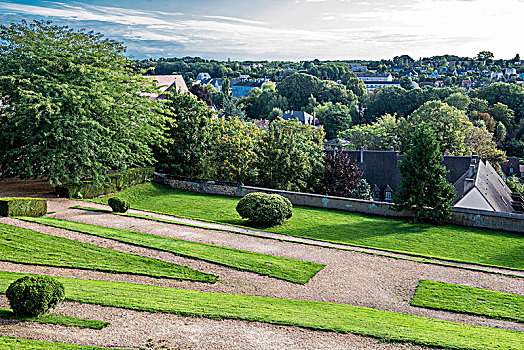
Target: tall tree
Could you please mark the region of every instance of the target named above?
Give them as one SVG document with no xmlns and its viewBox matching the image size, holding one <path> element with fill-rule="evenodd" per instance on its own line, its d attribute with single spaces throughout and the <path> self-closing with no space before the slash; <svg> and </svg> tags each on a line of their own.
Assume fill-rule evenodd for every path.
<svg viewBox="0 0 524 350">
<path fill-rule="evenodd" d="M 282 81 L 277 88 L 278 93 L 287 98 L 291 109 L 299 109 L 307 105 L 309 97 L 312 95 L 316 97 L 319 93 L 320 89 L 322 85 L 321 80 L 311 75 L 299 73 L 294 73 Z"/>
<path fill-rule="evenodd" d="M 348 153 L 340 152 L 329 152 L 324 155 L 325 167 L 320 179 L 319 192 L 325 194 L 333 196 L 348 197 L 357 189 L 363 174 L 356 163 L 351 158 Z"/>
<path fill-rule="evenodd" d="M 133 163 L 145 164 L 153 162 L 152 145 L 161 139 L 160 119 L 153 109 L 153 101 L 145 94 L 154 92 L 153 81 L 136 74 L 132 68 L 133 64 L 123 54 L 125 49 L 120 43 L 106 39 L 100 34 L 74 30 L 64 26 L 55 26 L 48 22 L 30 22 L 23 22 L 6 26 L 0 24 L 0 173 L 18 175 L 23 178 L 44 177 L 53 185 L 66 181 L 77 182 L 83 177 L 93 178 L 96 182 L 103 180 L 107 171 L 111 169 L 122 169 Z"/>
<path fill-rule="evenodd" d="M 253 184 L 255 180 L 257 173 L 256 165 L 257 161 L 256 147 L 260 137 L 260 131 L 257 127 L 238 118 L 217 118 L 212 120 L 211 125 L 211 131 L 207 149 L 206 172 L 205 177 L 224 181 Z"/>
<path fill-rule="evenodd" d="M 206 148 L 206 144 L 209 136 L 211 119 L 213 114 L 209 109 L 206 103 L 186 93 L 180 94 L 173 93 L 168 94 L 159 111 L 163 115 L 169 120 L 168 128 L 165 132 L 166 138 L 171 141 L 167 148 L 158 152 L 159 167 L 170 173 L 177 175 L 190 177 L 199 176 L 204 172 L 203 166 L 205 158 Z"/>
<path fill-rule="evenodd" d="M 413 209 L 415 213 L 415 219 L 428 219 L 434 221 L 439 221 L 449 218 L 451 214 L 451 203 L 455 195 L 453 185 L 447 181 L 445 177 L 447 170 L 441 163 L 444 159 L 438 142 L 432 129 L 425 123 L 421 123 L 415 130 L 408 150 L 405 154 L 405 158 L 400 161 L 399 168 L 402 177 L 400 189 L 394 194 L 395 209 L 399 210 L 406 209 Z"/>
<path fill-rule="evenodd" d="M 326 138 L 329 140 L 337 137 L 339 132 L 346 130 L 351 127 L 352 123 L 351 112 L 350 108 L 340 103 L 333 103 L 329 102 L 324 105 L 320 105 L 314 110 L 319 121 L 324 127 L 326 134 Z"/>
<path fill-rule="evenodd" d="M 258 149 L 259 169 L 258 184 L 263 187 L 299 191 L 312 190 L 317 187 L 319 175 L 323 172 L 323 147 L 324 133 L 323 129 L 302 124 L 297 120 L 287 120 L 277 119 L 271 123 L 269 129 L 262 134 Z"/>
</svg>

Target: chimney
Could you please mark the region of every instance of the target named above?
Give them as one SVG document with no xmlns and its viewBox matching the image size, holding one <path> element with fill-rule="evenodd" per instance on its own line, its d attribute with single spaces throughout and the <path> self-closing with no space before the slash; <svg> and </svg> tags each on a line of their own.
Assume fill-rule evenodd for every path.
<svg viewBox="0 0 524 350">
<path fill-rule="evenodd" d="M 449 150 L 445 150 L 444 155 L 444 157 L 450 156 Z"/>
<path fill-rule="evenodd" d="M 366 146 L 363 146 L 360 152 L 360 163 L 363 164 L 364 162 L 364 151 L 368 149 L 367 148 Z"/>
<path fill-rule="evenodd" d="M 473 178 L 475 171 L 475 165 L 473 164 L 471 164 L 468 170 L 468 172 L 467 177 L 469 178 Z"/>
</svg>

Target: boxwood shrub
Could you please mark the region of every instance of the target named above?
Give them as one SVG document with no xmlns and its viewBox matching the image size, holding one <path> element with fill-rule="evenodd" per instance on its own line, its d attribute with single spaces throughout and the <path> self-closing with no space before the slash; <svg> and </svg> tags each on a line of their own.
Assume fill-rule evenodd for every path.
<svg viewBox="0 0 524 350">
<path fill-rule="evenodd" d="M 152 180 L 154 173 L 154 167 L 140 167 L 126 170 L 108 175 L 108 181 L 104 183 L 95 183 L 89 180 L 82 181 L 79 183 L 70 183 L 55 187 L 57 194 L 61 197 L 82 199 L 83 198 L 92 198 L 111 193 L 139 184 L 147 182 Z"/>
<path fill-rule="evenodd" d="M 15 314 L 20 317 L 37 317 L 43 315 L 53 308 L 64 299 L 65 295 L 64 287 L 61 283 L 49 276 L 25 276 L 15 281 L 7 288 L 6 293 L 10 306 Z"/>
<path fill-rule="evenodd" d="M 45 215 L 47 212 L 47 202 L 45 199 L 33 198 L 25 198 L 5 197 L 0 199 L 0 216 L 13 217 L 20 216 L 39 217 Z"/>
<path fill-rule="evenodd" d="M 112 197 L 108 199 L 108 204 L 112 209 L 113 212 L 120 213 L 124 213 L 130 208 L 130 204 L 127 200 L 117 197 Z"/>
<path fill-rule="evenodd" d="M 255 192 L 246 195 L 237 204 L 236 209 L 242 218 L 247 219 L 256 224 L 272 226 L 275 225 L 282 224 L 285 219 L 289 219 L 292 215 L 292 203 L 286 198 L 277 194 L 270 194 L 259 192 Z"/>
</svg>

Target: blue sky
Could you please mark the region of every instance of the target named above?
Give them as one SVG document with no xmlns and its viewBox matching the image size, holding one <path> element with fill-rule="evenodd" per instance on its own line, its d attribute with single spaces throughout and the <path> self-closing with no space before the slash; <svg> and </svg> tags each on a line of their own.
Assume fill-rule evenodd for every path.
<svg viewBox="0 0 524 350">
<path fill-rule="evenodd" d="M 136 58 L 195 56 L 224 60 L 229 57 L 233 60 L 266 59 L 300 60 L 313 59 L 370 59 L 391 58 L 397 55 L 408 54 L 415 58 L 443 54 L 473 56 L 481 50 L 493 51 L 496 58 L 512 58 L 518 52 L 524 54 L 524 41 L 520 38 L 522 16 L 524 12 L 524 0 L 507 0 L 496 2 L 489 0 L 257 0 L 194 0 L 188 1 L 166 0 L 83 0 L 78 1 L 0 0 L 0 24 L 6 24 L 21 20 L 44 19 L 75 28 L 85 28 L 102 33 L 106 36 L 123 42 L 128 48 L 128 54 Z"/>
</svg>

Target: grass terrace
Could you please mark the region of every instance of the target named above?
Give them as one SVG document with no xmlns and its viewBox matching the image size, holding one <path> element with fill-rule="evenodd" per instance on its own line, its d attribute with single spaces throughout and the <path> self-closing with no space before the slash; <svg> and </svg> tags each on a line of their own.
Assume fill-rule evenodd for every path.
<svg viewBox="0 0 524 350">
<path fill-rule="evenodd" d="M 182 256 L 206 261 L 219 264 L 240 270 L 253 272 L 297 283 L 305 284 L 326 265 L 294 259 L 269 255 L 225 247 L 193 242 L 167 237 L 119 229 L 110 228 L 87 224 L 53 218 L 42 217 L 40 218 L 22 218 L 23 220 L 84 233 L 145 247 L 166 251 Z"/>
<path fill-rule="evenodd" d="M 58 280 L 63 283 L 66 291 L 66 300 L 153 312 L 161 312 L 200 317 L 237 319 L 303 327 L 320 330 L 342 332 L 349 332 L 393 341 L 410 342 L 423 345 L 459 349 L 502 349 L 511 350 L 521 349 L 524 342 L 524 332 L 520 332 L 451 322 L 401 313 L 333 303 L 222 293 L 213 293 L 116 282 L 85 280 L 58 277 Z M 23 274 L 8 272 L 0 272 L 0 292 L 4 293 L 8 285 Z"/>
<path fill-rule="evenodd" d="M 16 320 L 30 322 L 36 322 L 46 324 L 52 324 L 70 327 L 76 326 L 74 327 L 88 328 L 93 329 L 100 330 L 110 325 L 110 323 L 102 321 L 86 319 L 81 319 L 68 316 L 53 314 L 48 314 L 37 317 L 19 317 L 14 314 L 11 310 L 7 309 L 0 308 L 0 319 L 7 320 Z"/>
<path fill-rule="evenodd" d="M 295 206 L 293 212 L 293 216 L 282 225 L 264 230 L 292 236 L 372 248 L 424 257 L 508 268 L 518 270 L 524 270 L 524 235 L 452 225 L 438 226 L 420 223 L 416 224 L 410 223 L 406 220 L 380 217 L 334 210 Z M 115 194 L 130 201 L 132 208 L 180 217 L 237 226 L 248 227 L 248 222 L 240 218 L 235 209 L 239 198 L 204 194 L 171 189 L 160 184 L 151 183 L 136 186 Z M 109 196 L 90 200 L 97 203 L 106 204 Z"/>
<path fill-rule="evenodd" d="M 25 350 L 89 350 L 105 350 L 105 348 L 78 345 L 72 344 L 53 342 L 24 339 L 8 337 L 4 336 L 0 336 L 0 350 L 24 349 Z"/>
<path fill-rule="evenodd" d="M 504 319 L 521 322 L 524 322 L 524 296 L 472 287 L 466 286 L 426 280 L 421 280 L 411 301 L 411 305 L 428 308 L 446 310 L 484 316 L 497 319 Z"/>
<path fill-rule="evenodd" d="M 47 234 L 27 229 L 0 223 L 0 261 L 8 261 L 17 263 L 52 266 L 85 269 L 117 273 L 126 273 L 183 280 L 187 280 L 216 283 L 217 276 L 204 273 L 187 267 L 133 254 L 118 251 Z"/>
</svg>

